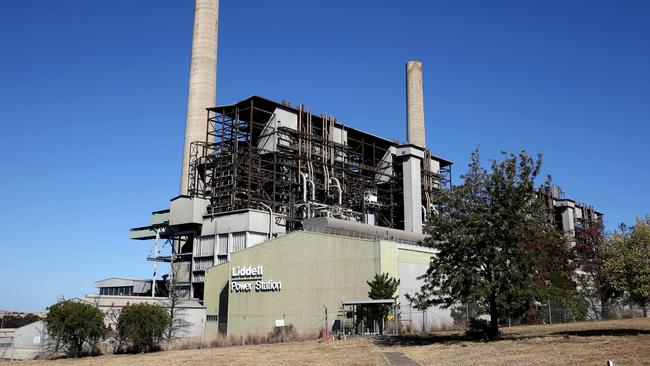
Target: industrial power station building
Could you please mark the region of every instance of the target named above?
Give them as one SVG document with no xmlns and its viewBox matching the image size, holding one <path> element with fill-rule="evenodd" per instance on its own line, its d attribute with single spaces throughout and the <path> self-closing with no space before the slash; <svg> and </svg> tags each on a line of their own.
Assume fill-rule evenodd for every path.
<svg viewBox="0 0 650 366">
<path fill-rule="evenodd" d="M 452 322 L 449 311 L 439 309 L 415 310 L 405 296 L 418 291 L 434 250 L 424 245 L 423 223 L 437 212 L 437 196 L 450 185 L 452 162 L 433 154 L 426 146 L 421 62 L 413 61 L 406 63 L 407 142 L 379 137 L 352 127 L 327 114 L 314 114 L 310 108 L 253 96 L 232 104 L 215 107 L 218 15 L 218 0 L 196 0 L 188 105 L 180 194 L 170 200 L 169 207 L 153 212 L 148 225 L 131 229 L 130 238 L 138 240 L 155 240 L 149 260 L 171 265 L 168 276 L 132 282 L 112 280 L 99 283 L 100 295 L 163 298 L 171 292 L 181 293 L 193 304 L 197 303 L 205 309 L 204 333 L 244 334 L 270 331 L 277 324 L 291 324 L 298 332 L 323 328 L 326 310 L 329 327 L 346 323 L 344 305 L 368 300 L 369 282 L 375 274 L 386 273 L 400 280 L 398 298 L 400 322 L 415 329 L 449 326 Z M 556 202 L 568 207 L 569 203 L 549 195 L 552 208 Z M 577 216 L 567 211 L 558 217 L 560 221 Z M 122 290 L 110 289 L 109 283 L 119 284 Z M 585 213 L 596 217 L 594 210 Z"/>
<path fill-rule="evenodd" d="M 205 140 L 192 142 L 190 150 L 187 193 L 171 200 L 169 209 L 152 213 L 151 225 L 131 229 L 132 239 L 165 241 L 173 250 L 170 256 L 154 255 L 151 260 L 171 262 L 173 287 L 202 302 L 206 309 L 206 331 L 233 334 L 270 331 L 280 319 L 302 331 L 323 328 L 324 310 L 328 309 L 330 322 L 345 323 L 343 302 L 368 300 L 368 282 L 378 273 L 388 273 L 401 281 L 398 293 L 401 304 L 409 304 L 405 296 L 416 292 L 420 286 L 419 276 L 426 272 L 433 250 L 423 245 L 423 222 L 436 211 L 436 197 L 449 183 L 451 162 L 436 156 L 420 145 L 424 143 L 423 121 L 410 133 L 419 139 L 417 144 L 405 144 L 375 136 L 343 124 L 324 114 L 316 116 L 307 109 L 254 96 L 234 104 L 209 108 Z M 413 320 L 404 317 L 405 313 L 413 314 L 413 310 L 402 308 L 402 320 L 420 329 L 425 321 L 429 327 L 447 326 L 452 322 L 447 311 L 431 310 Z M 407 77 L 415 77 L 414 87 L 421 103 L 421 64 L 409 63 Z"/>
</svg>

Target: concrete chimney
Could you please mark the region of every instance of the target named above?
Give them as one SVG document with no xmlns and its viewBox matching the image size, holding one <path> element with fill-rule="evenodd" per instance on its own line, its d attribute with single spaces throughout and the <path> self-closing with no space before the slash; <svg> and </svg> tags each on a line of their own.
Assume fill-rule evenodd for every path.
<svg viewBox="0 0 650 366">
<path fill-rule="evenodd" d="M 406 64 L 406 89 L 407 111 L 407 142 L 422 148 L 426 148 L 425 139 L 424 108 L 423 101 L 422 63 L 420 61 L 408 61 Z"/>
<path fill-rule="evenodd" d="M 206 108 L 214 106 L 216 101 L 216 81 L 218 20 L 219 0 L 195 0 L 194 24 L 193 33 L 188 97 L 186 117 L 185 133 L 180 188 L 180 195 L 188 194 L 188 178 L 190 151 L 190 144 L 195 141 L 205 141 L 208 124 Z"/>
</svg>

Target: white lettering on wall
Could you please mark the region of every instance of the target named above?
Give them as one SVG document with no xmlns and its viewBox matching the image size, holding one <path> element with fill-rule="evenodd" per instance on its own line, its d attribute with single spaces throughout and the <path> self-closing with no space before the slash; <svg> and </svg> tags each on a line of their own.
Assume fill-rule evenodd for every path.
<svg viewBox="0 0 650 366">
<path fill-rule="evenodd" d="M 267 281 L 269 282 L 260 281 L 256 281 L 255 286 L 255 291 L 257 292 L 261 292 L 280 291 L 281 289 L 281 282 Z"/>
<path fill-rule="evenodd" d="M 239 282 L 231 281 L 231 292 L 250 292 L 252 288 L 252 284 L 249 282 Z"/>
<path fill-rule="evenodd" d="M 252 277 L 254 278 L 263 276 L 263 266 L 255 266 L 257 267 L 249 266 L 239 266 L 232 268 L 231 274 L 231 278 L 248 278 Z"/>
<path fill-rule="evenodd" d="M 281 282 L 275 281 L 262 281 L 263 273 L 263 266 L 238 266 L 231 269 L 231 292 L 242 293 L 250 293 L 254 287 L 255 292 L 274 292 L 281 291 L 282 287 Z M 258 280 L 253 283 L 245 280 Z"/>
</svg>

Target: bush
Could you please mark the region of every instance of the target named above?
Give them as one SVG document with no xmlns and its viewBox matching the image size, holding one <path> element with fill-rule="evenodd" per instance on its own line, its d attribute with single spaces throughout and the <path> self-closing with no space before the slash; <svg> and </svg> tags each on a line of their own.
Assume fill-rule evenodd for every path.
<svg viewBox="0 0 650 366">
<path fill-rule="evenodd" d="M 486 339 L 490 338 L 490 322 L 484 319 L 477 318 L 473 318 L 469 320 L 469 325 L 465 333 L 466 336 L 475 339 Z"/>
<path fill-rule="evenodd" d="M 289 324 L 284 327 L 274 327 L 267 335 L 267 343 L 275 343 L 293 340 L 297 337 L 297 333 L 292 324 Z"/>
<path fill-rule="evenodd" d="M 89 354 L 93 355 L 98 354 L 97 343 L 105 334 L 106 330 L 103 319 L 103 314 L 99 309 L 92 305 L 75 301 L 63 300 L 56 304 L 51 306 L 44 320 L 52 345 L 54 352 L 62 350 L 70 357 L 79 357 L 85 354 Z"/>
<path fill-rule="evenodd" d="M 156 351 L 160 349 L 159 343 L 163 338 L 165 330 L 169 324 L 170 318 L 166 310 L 161 305 L 141 303 L 127 306 L 122 310 L 118 318 L 117 330 L 120 340 L 126 348 L 125 351 L 130 352 L 145 352 Z"/>
</svg>

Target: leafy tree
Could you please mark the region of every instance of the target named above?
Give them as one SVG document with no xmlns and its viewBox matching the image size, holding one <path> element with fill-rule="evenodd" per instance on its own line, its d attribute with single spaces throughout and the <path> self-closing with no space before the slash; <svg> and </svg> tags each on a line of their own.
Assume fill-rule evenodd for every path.
<svg viewBox="0 0 650 366">
<path fill-rule="evenodd" d="M 162 339 L 170 321 L 168 313 L 162 306 L 155 304 L 140 303 L 126 306 L 121 312 L 118 318 L 117 329 L 120 339 L 128 345 L 129 349 L 134 352 L 148 352 L 158 349 L 159 343 Z"/>
<path fill-rule="evenodd" d="M 576 228 L 576 244 L 574 248 L 575 258 L 578 269 L 576 272 L 576 280 L 580 294 L 581 294 L 589 310 L 588 314 L 592 314 L 595 319 L 607 319 L 611 317 L 611 305 L 614 300 L 620 297 L 621 293 L 615 289 L 610 278 L 604 271 L 604 266 L 608 259 L 611 253 L 609 246 L 610 242 L 605 237 L 603 223 L 595 222 L 584 227 Z"/>
<path fill-rule="evenodd" d="M 380 274 L 375 274 L 375 275 L 372 281 L 366 281 L 370 288 L 368 295 L 370 299 L 397 299 L 397 291 L 400 281 L 392 277 L 387 273 Z M 380 334 L 383 334 L 383 319 L 385 319 L 390 312 L 390 306 L 381 304 L 383 305 L 370 306 L 368 314 L 371 320 L 376 320 L 379 322 L 380 330 Z"/>
<path fill-rule="evenodd" d="M 60 302 L 51 306 L 44 320 L 49 336 L 53 343 L 53 351 L 63 350 L 68 356 L 75 357 L 80 357 L 87 350 L 92 354 L 97 352 L 96 344 L 105 334 L 106 330 L 101 310 L 90 304 L 67 300 L 61 300 Z"/>
<path fill-rule="evenodd" d="M 442 194 L 440 212 L 430 220 L 427 229 L 432 236 L 425 242 L 438 250 L 437 255 L 433 257 L 427 273 L 421 277 L 424 281 L 421 291 L 431 304 L 449 307 L 459 303 L 477 303 L 490 317 L 489 338 L 499 337 L 498 320 L 500 316 L 522 315 L 531 303 L 565 295 L 571 288 L 568 245 L 551 225 L 535 185 L 541 166 L 541 154 L 534 160 L 523 151 L 517 155 L 504 153 L 505 159 L 499 162 L 493 161 L 489 172 L 481 166 L 479 153 L 476 149 L 472 154 L 468 172 L 462 176 L 463 184 L 453 187 Z"/>
<path fill-rule="evenodd" d="M 604 268 L 605 272 L 611 279 L 612 284 L 615 289 L 619 291 L 624 292 L 628 295 L 631 301 L 643 308 L 644 317 L 647 317 L 647 307 L 650 301 L 650 217 L 647 217 L 643 220 L 637 219 L 634 226 L 628 233 L 624 232 L 618 232 L 614 234 L 610 241 L 609 247 L 611 258 L 605 263 Z"/>
<path fill-rule="evenodd" d="M 543 217 L 537 224 L 538 230 L 527 237 L 522 244 L 523 253 L 530 265 L 529 282 L 524 284 L 524 296 L 518 300 L 514 297 L 510 300 L 515 303 L 519 301 L 518 306 L 511 308 L 508 315 L 516 317 L 521 316 L 522 323 L 529 324 L 538 324 L 546 317 L 541 314 L 540 302 L 547 302 L 551 300 L 562 303 L 567 311 L 567 315 L 571 314 L 570 318 L 565 318 L 564 320 L 583 318 L 585 313 L 585 307 L 575 287 L 574 277 L 577 266 L 574 253 L 567 242 L 564 236 Z M 502 314 L 502 319 L 507 319 L 506 314 Z"/>
</svg>

